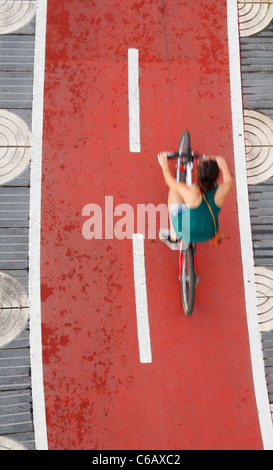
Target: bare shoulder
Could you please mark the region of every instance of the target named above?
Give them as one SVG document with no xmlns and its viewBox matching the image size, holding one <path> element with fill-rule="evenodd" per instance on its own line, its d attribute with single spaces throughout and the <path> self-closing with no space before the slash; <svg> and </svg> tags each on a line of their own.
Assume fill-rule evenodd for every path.
<svg viewBox="0 0 273 470">
<path fill-rule="evenodd" d="M 202 200 L 202 195 L 197 185 L 193 185 L 189 187 L 188 186 L 188 190 L 187 197 L 185 197 L 185 203 L 190 205 L 192 207 L 190 208 L 195 208 L 199 206 L 201 204 Z"/>
</svg>

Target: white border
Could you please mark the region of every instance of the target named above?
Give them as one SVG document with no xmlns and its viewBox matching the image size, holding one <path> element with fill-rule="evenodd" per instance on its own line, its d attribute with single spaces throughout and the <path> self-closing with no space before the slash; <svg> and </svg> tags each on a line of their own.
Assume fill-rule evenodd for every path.
<svg viewBox="0 0 273 470">
<path fill-rule="evenodd" d="M 266 383 L 260 331 L 259 330 L 257 304 L 255 282 L 254 263 L 249 206 L 244 135 L 241 74 L 240 51 L 238 13 L 238 5 L 237 0 L 227 0 L 228 28 L 228 34 L 230 65 L 231 99 L 232 111 L 234 151 L 237 193 L 242 259 L 244 276 L 246 308 L 249 334 L 253 376 L 260 425 L 264 448 L 266 450 L 273 450 L 273 429 L 267 387 Z"/>
<path fill-rule="evenodd" d="M 32 387 L 33 411 L 36 450 L 48 450 L 43 379 L 42 347 L 41 332 L 41 312 L 40 289 L 40 243 L 41 221 L 41 190 L 42 156 L 43 118 L 44 82 L 45 60 L 46 30 L 47 6 L 47 0 L 37 0 L 36 25 L 35 48 L 34 79 L 33 102 L 32 135 L 31 162 L 30 205 L 30 239 L 29 262 L 29 287 L 30 309 L 30 343 L 31 365 Z"/>
</svg>

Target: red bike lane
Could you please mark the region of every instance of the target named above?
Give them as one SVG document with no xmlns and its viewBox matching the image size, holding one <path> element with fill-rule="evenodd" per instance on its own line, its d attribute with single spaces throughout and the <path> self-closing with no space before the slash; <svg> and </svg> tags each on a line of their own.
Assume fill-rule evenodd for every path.
<svg viewBox="0 0 273 470">
<path fill-rule="evenodd" d="M 167 192 L 156 157 L 157 151 L 177 149 L 181 131 L 186 128 L 190 131 L 193 150 L 225 156 L 234 175 L 234 168 L 230 95 L 226 2 L 222 0 L 213 5 L 209 0 L 199 2 L 177 1 L 134 1 L 70 0 L 55 2 L 48 0 L 43 152 L 41 275 L 44 382 L 49 449 L 259 449 L 263 448 L 254 392 L 245 304 L 236 196 L 236 186 L 222 212 L 225 240 L 219 249 L 206 244 L 198 246 L 198 258 L 201 281 L 197 288 L 194 314 L 189 318 L 184 316 L 181 305 L 177 253 L 171 251 L 157 239 L 145 239 L 145 259 L 152 362 L 144 365 L 139 360 L 134 283 L 132 239 L 105 238 L 105 196 L 112 196 L 114 208 L 119 204 L 129 204 L 136 214 L 138 204 L 166 202 Z M 141 153 L 129 152 L 128 85 L 128 48 L 137 48 L 139 52 L 140 120 Z M 102 208 L 102 239 L 85 240 L 81 231 L 86 218 L 81 213 L 90 202 Z"/>
</svg>

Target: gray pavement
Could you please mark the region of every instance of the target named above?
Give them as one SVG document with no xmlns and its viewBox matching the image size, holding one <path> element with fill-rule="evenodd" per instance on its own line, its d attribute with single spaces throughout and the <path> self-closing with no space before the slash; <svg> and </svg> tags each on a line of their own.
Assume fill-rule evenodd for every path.
<svg viewBox="0 0 273 470">
<path fill-rule="evenodd" d="M 267 139 L 262 136 L 263 157 L 268 163 L 266 169 L 261 168 L 261 165 L 256 165 L 255 170 L 260 181 L 249 185 L 250 212 L 254 255 L 254 264 L 256 268 L 262 268 L 265 275 L 264 280 L 273 278 L 273 168 L 273 141 L 270 133 L 273 127 L 273 27 L 272 21 L 264 30 L 249 37 L 245 37 L 240 39 L 241 51 L 241 63 L 243 94 L 243 106 L 245 110 L 251 110 L 270 118 L 269 123 L 271 128 L 269 132 L 264 126 L 260 126 L 260 133 L 265 132 Z M 261 299 L 260 314 L 260 327 L 265 365 L 265 371 L 270 403 L 273 411 L 273 311 L 270 298 L 273 294 L 273 289 L 271 293 L 267 291 L 266 295 Z M 260 277 L 257 281 L 257 291 L 262 293 L 268 282 L 260 287 Z M 257 145 L 254 132 L 250 146 Z M 246 132 L 250 132 L 249 123 L 245 122 Z M 247 166 L 251 167 L 251 157 Z M 273 286 L 269 282 L 270 290 Z"/>
<path fill-rule="evenodd" d="M 0 448 L 13 443 L 10 439 L 14 440 L 29 450 L 35 450 L 35 442 L 32 407 L 31 369 L 30 362 L 29 326 L 28 321 L 21 334 L 12 341 L 0 348 Z M 29 212 L 30 190 L 30 167 L 29 163 L 19 176 L 0 185 L 0 272 L 12 277 L 21 283 L 28 294 L 28 282 Z M 31 128 L 33 89 L 34 55 L 35 39 L 35 17 L 27 25 L 12 33 L 0 35 L 0 109 L 7 110 L 20 118 Z"/>
</svg>

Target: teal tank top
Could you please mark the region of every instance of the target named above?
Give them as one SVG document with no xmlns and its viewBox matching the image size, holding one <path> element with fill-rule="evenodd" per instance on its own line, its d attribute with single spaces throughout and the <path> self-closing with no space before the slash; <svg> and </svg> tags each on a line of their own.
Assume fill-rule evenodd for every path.
<svg viewBox="0 0 273 470">
<path fill-rule="evenodd" d="M 191 209 L 185 205 L 181 205 L 181 208 L 175 212 L 171 211 L 171 217 L 172 223 L 178 237 L 187 242 L 203 242 L 211 239 L 215 234 L 215 227 L 211 213 L 204 198 L 202 198 L 202 202 L 197 208 Z M 215 189 L 205 194 L 207 200 L 214 214 L 216 225 L 217 231 L 219 227 L 219 222 L 218 218 L 220 211 L 220 207 L 216 206 L 214 199 L 218 185 L 216 185 Z"/>
</svg>

